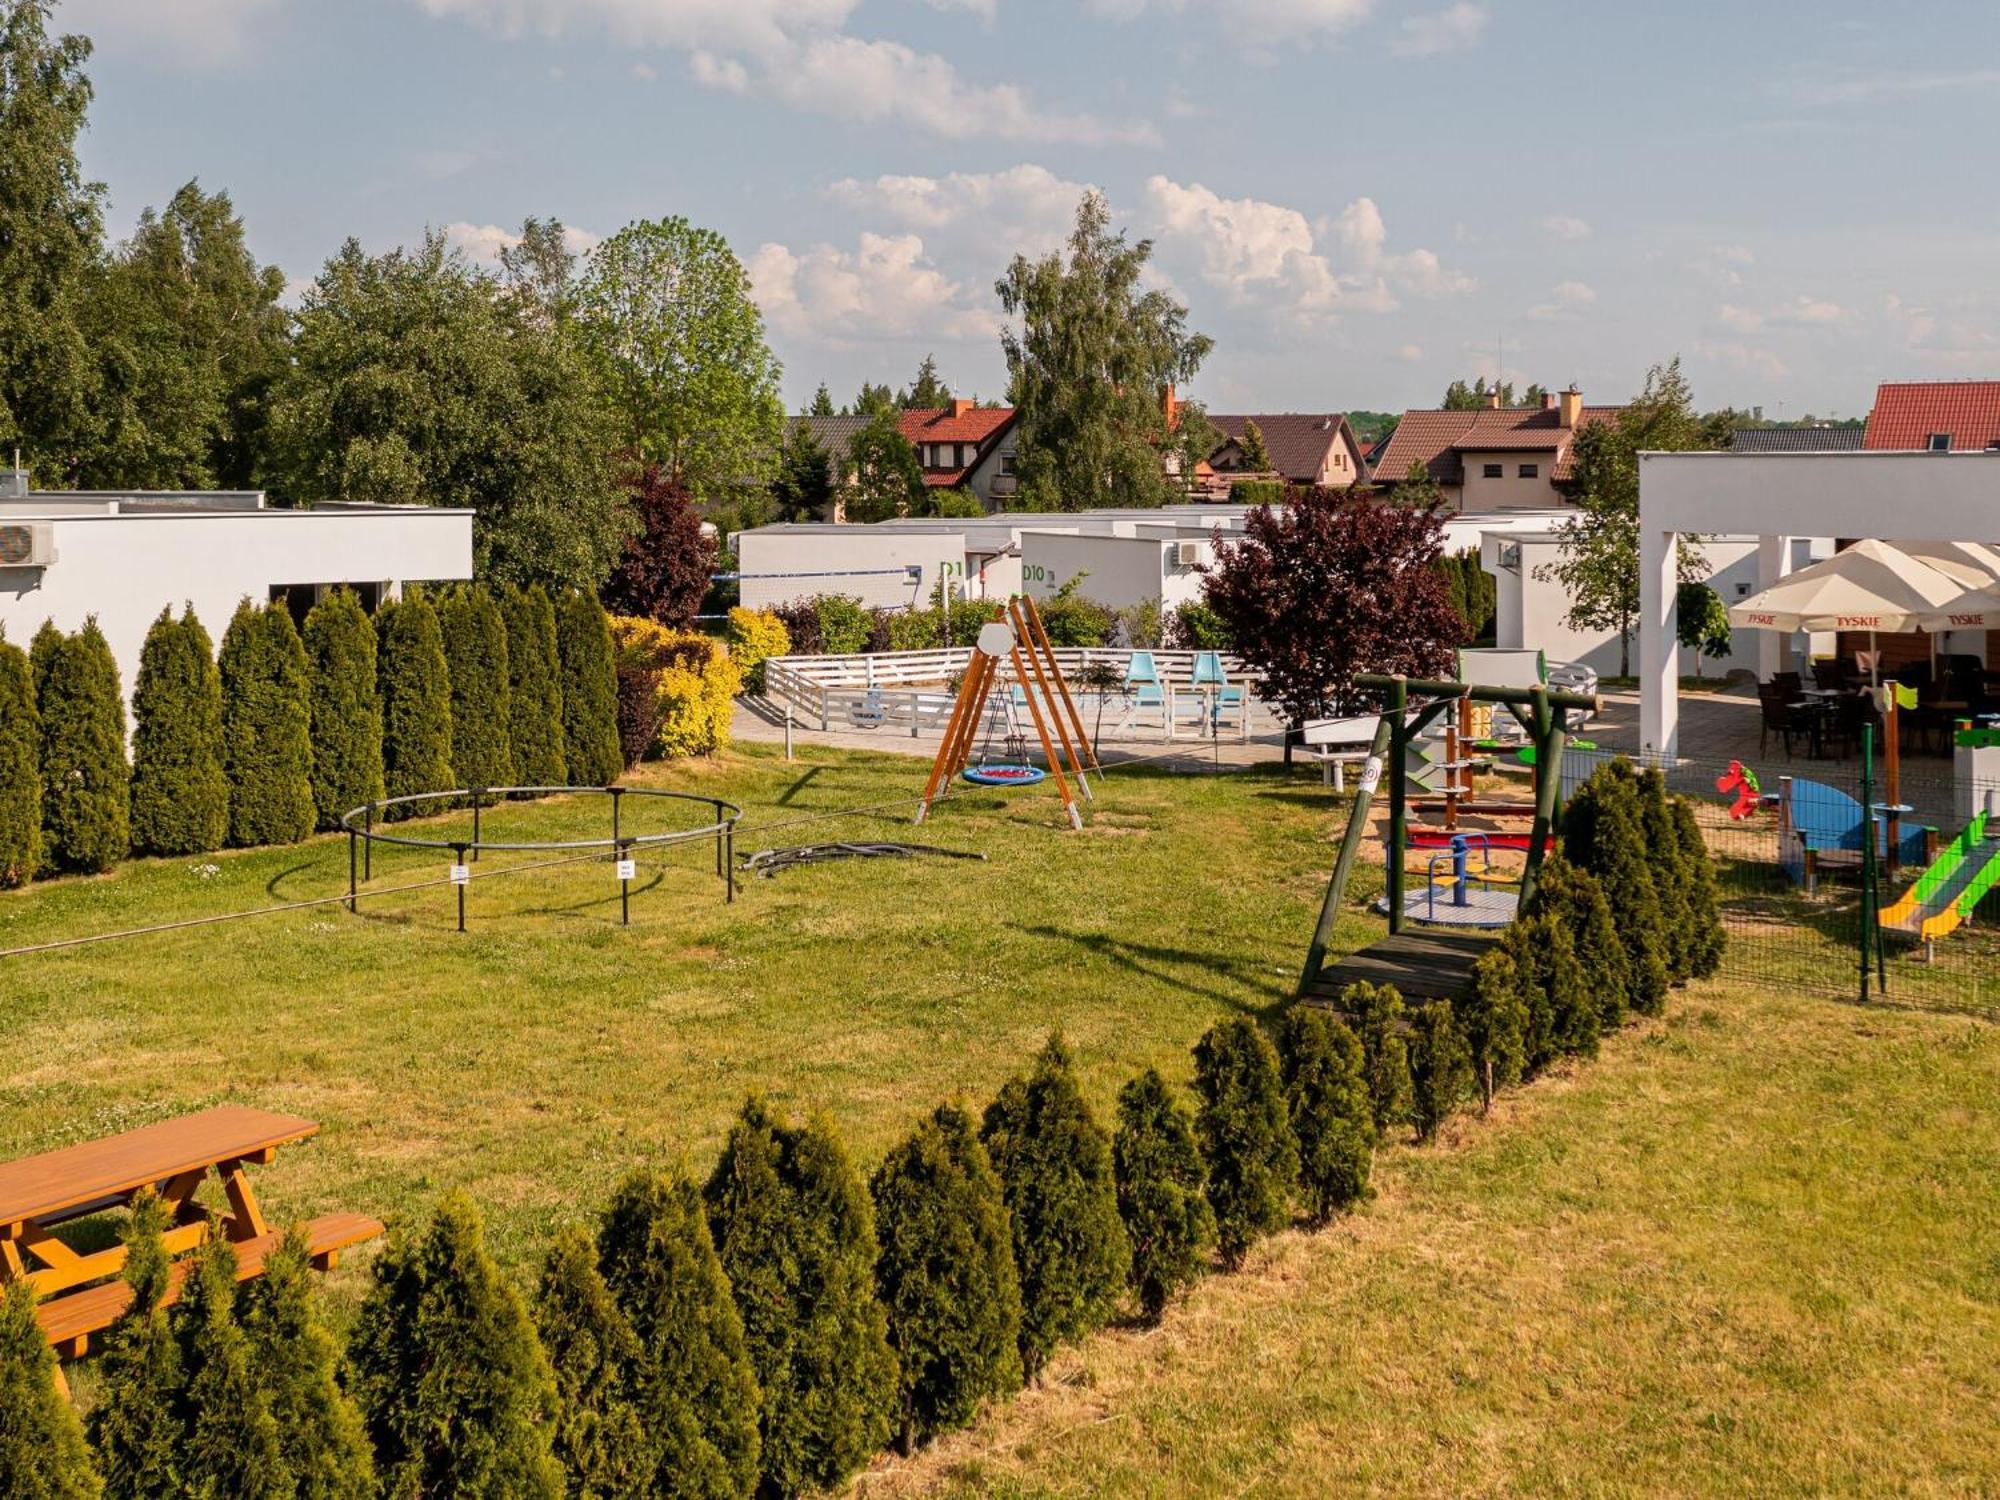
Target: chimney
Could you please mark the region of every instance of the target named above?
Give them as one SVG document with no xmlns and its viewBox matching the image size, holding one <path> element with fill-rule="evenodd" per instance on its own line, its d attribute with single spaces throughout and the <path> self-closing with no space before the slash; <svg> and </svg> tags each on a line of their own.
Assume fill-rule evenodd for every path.
<svg viewBox="0 0 2000 1500">
<path fill-rule="evenodd" d="M 1501 408 L 1501 393 L 1497 380 L 1495 386 L 1486 396 L 1486 408 L 1496 410 Z"/>
<path fill-rule="evenodd" d="M 1541 399 L 1541 409 L 1545 412 L 1556 410 L 1558 403 L 1557 393 L 1544 390 Z"/>
<path fill-rule="evenodd" d="M 950 404 L 950 414 L 953 419 L 961 419 L 968 415 L 974 408 L 974 404 L 971 400 L 959 398 L 953 398 Z"/>
<path fill-rule="evenodd" d="M 1566 428 L 1574 428 L 1579 422 L 1582 406 L 1581 393 L 1576 385 L 1573 383 L 1559 394 L 1559 425 Z"/>
</svg>

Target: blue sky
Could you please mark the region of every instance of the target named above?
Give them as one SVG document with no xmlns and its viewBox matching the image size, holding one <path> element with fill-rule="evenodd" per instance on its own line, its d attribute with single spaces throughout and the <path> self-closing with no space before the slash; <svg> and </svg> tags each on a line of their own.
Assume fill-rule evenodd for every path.
<svg viewBox="0 0 2000 1500">
<path fill-rule="evenodd" d="M 997 394 L 1004 383 L 992 283 L 1012 253 L 1057 244 L 1084 184 L 1103 188 L 1122 224 L 1158 241 L 1156 267 L 1218 344 L 1194 391 L 1216 410 L 1310 410 L 1431 404 L 1453 375 L 1505 373 L 1621 400 L 1654 360 L 1681 353 L 1703 404 L 1763 404 L 1768 414 L 1863 413 L 1878 379 L 2000 375 L 2000 8 L 1985 0 L 1919 0 L 1899 6 L 1745 0 L 1654 5 L 1496 0 L 65 0 L 55 24 L 94 37 L 97 96 L 84 162 L 109 188 L 115 233 L 191 176 L 236 198 L 257 255 L 306 280 L 348 234 L 380 250 L 440 226 L 481 257 L 527 214 L 559 217 L 587 241 L 635 218 L 679 213 L 724 232 L 753 274 L 794 405 L 824 378 L 842 401 L 866 378 L 904 384 L 927 349 L 961 393 Z"/>
</svg>

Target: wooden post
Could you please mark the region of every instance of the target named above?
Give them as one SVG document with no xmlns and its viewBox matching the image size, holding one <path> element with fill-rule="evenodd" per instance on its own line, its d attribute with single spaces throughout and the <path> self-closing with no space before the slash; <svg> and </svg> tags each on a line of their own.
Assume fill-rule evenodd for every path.
<svg viewBox="0 0 2000 1500">
<path fill-rule="evenodd" d="M 1022 594 L 1021 599 L 1033 642 L 1045 656 L 1077 738 L 1092 769 L 1101 769 L 1094 745 L 1084 730 L 1079 711 L 1067 686 L 1066 679 L 1060 668 L 1037 606 L 1032 596 Z M 1084 665 L 1088 666 L 1088 653 L 1086 649 Z"/>
<path fill-rule="evenodd" d="M 1387 772 L 1390 782 L 1389 844 L 1387 873 L 1388 917 L 1389 931 L 1392 936 L 1402 932 L 1405 876 L 1404 865 L 1407 828 L 1406 760 L 1408 744 L 1407 711 L 1408 680 L 1398 674 L 1390 682 L 1388 708 L 1385 715 L 1391 730 Z"/>
<path fill-rule="evenodd" d="M 1374 794 L 1391 740 L 1391 721 L 1386 713 L 1379 722 L 1361 773 L 1334 872 L 1327 890 L 1298 987 L 1301 994 L 1308 990 L 1320 974 L 1360 844 L 1365 837 Z"/>
<path fill-rule="evenodd" d="M 1054 721 L 1057 738 L 1085 796 L 1091 796 L 1085 776 L 1081 757 L 1071 741 L 1068 728 L 1050 692 L 1050 686 L 1042 667 L 1040 654 L 1033 644 L 1033 636 L 1027 625 L 1024 612 L 1019 609 L 1017 602 L 1010 601 L 1009 614 L 1015 625 L 1018 637 L 1024 635 L 1030 639 L 1027 661 L 1034 680 L 1032 689 L 1024 685 L 1030 711 L 1040 725 L 1041 711 L 1034 694 L 1039 692 Z"/>
<path fill-rule="evenodd" d="M 1058 791 L 1073 828 L 1080 831 L 1082 827 L 1081 815 L 1062 770 L 1062 764 L 1050 739 L 1046 725 L 1030 694 L 1029 696 L 1030 716 L 1034 724 L 1048 764 L 1050 774 L 1056 783 Z M 1018 641 L 1012 649 L 1011 657 L 1017 682 L 1024 679 L 1021 648 Z"/>
<path fill-rule="evenodd" d="M 969 716 L 968 709 L 976 700 L 983 709 L 984 695 L 983 686 L 991 659 L 975 649 L 948 719 L 944 735 L 920 801 L 914 822 L 921 824 L 940 790 L 956 772 L 958 763 L 962 761 L 959 748 L 977 711 Z"/>
</svg>

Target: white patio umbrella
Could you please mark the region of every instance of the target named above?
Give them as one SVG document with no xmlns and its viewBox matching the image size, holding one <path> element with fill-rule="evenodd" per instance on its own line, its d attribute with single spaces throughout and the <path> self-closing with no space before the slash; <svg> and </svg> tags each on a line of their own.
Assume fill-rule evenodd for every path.
<svg viewBox="0 0 2000 1500">
<path fill-rule="evenodd" d="M 1926 620 L 1966 593 L 1965 584 L 1887 543 L 1870 538 L 1790 574 L 1771 587 L 1728 608 L 1731 625 L 1785 631 L 1867 631 L 1870 637 L 1871 683 L 1875 680 L 1875 639 L 1878 632 L 1896 634 L 1928 629 Z"/>
<path fill-rule="evenodd" d="M 1897 550 L 1954 579 L 1970 589 L 1983 589 L 2000 583 L 2000 548 L 1977 542 L 1924 542 L 1900 541 L 1892 544 Z"/>
</svg>

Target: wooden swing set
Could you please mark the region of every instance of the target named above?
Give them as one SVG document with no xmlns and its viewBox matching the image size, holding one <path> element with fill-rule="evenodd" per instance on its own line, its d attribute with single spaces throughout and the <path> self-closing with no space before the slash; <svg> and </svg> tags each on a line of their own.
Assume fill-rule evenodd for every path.
<svg viewBox="0 0 2000 1500">
<path fill-rule="evenodd" d="M 981 785 L 1000 787 L 1032 785 L 1053 778 L 1072 828 L 1081 830 L 1083 820 L 1075 792 L 1092 797 L 1085 770 L 1102 770 L 1034 601 L 1028 596 L 1013 596 L 1002 618 L 982 627 L 957 694 L 914 821 L 922 824 L 932 805 L 956 777 Z M 968 764 L 987 717 L 991 692 L 1000 679 L 1003 659 L 1010 663 L 1012 680 L 1033 724 L 1043 752 L 1046 769 L 1026 763 L 1024 736 L 1010 735 L 1010 760 L 996 763 L 987 761 L 983 749 L 977 766 Z"/>
</svg>

